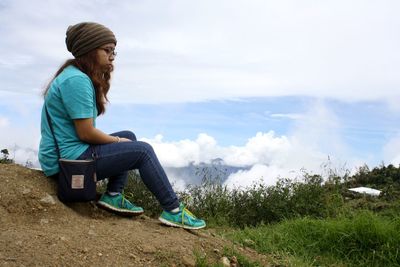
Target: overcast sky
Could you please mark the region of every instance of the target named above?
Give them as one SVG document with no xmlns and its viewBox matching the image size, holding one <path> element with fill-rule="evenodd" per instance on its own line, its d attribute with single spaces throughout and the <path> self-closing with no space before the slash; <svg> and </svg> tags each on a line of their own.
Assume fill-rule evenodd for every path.
<svg viewBox="0 0 400 267">
<path fill-rule="evenodd" d="M 64 1 L 0 0 L 0 98 L 0 147 L 13 148 L 15 158 L 22 162 L 28 159 L 35 163 L 38 143 L 40 139 L 39 120 L 42 101 L 40 95 L 43 88 L 60 65 L 71 56 L 65 48 L 65 31 L 68 26 L 82 21 L 93 21 L 101 23 L 113 30 L 118 40 L 114 74 L 110 94 L 111 104 L 104 118 L 99 119 L 99 127 L 106 131 L 131 129 L 141 138 L 152 143 L 165 166 L 184 166 L 191 161 L 200 162 L 219 157 L 234 166 L 255 166 L 247 173 L 238 173 L 230 178 L 231 182 L 244 184 L 263 177 L 274 182 L 274 177 L 304 168 L 317 171 L 327 158 L 334 159 L 337 167 L 346 164 L 351 168 L 361 164 L 400 163 L 400 108 L 398 103 L 400 99 L 400 33 L 400 1 L 340 1 L 217 1 L 94 1 Z"/>
</svg>

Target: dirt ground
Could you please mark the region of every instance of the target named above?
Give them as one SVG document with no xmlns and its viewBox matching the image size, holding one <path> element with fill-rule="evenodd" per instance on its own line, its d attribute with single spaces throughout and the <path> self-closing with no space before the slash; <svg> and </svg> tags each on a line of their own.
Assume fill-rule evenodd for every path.
<svg viewBox="0 0 400 267">
<path fill-rule="evenodd" d="M 0 266 L 196 266 L 196 257 L 194 253 L 206 257 L 210 266 L 222 261 L 224 247 L 233 247 L 232 243 L 216 234 L 212 228 L 196 231 L 191 231 L 163 226 L 156 220 L 143 215 L 129 218 L 117 216 L 97 208 L 94 202 L 78 203 L 67 206 L 60 202 L 56 195 L 56 183 L 44 176 L 42 172 L 13 164 L 0 164 Z M 235 246 L 238 252 L 249 259 L 258 261 L 264 266 L 268 266 L 268 259 L 264 256 L 258 254 L 251 249 Z"/>
</svg>

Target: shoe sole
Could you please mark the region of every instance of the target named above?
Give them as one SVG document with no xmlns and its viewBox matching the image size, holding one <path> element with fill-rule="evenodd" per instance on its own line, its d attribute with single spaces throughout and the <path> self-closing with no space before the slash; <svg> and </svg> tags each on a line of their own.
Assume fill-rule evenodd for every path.
<svg viewBox="0 0 400 267">
<path fill-rule="evenodd" d="M 113 212 L 119 215 L 128 216 L 137 216 L 142 214 L 144 213 L 143 209 L 142 211 L 133 211 L 118 209 L 104 202 L 98 200 L 97 205 L 100 207 L 108 211 L 109 211 Z"/>
<path fill-rule="evenodd" d="M 206 227 L 206 225 L 196 227 L 179 224 L 176 224 L 165 219 L 161 217 L 159 217 L 159 222 L 160 220 L 163 224 L 174 227 L 187 229 L 192 230 L 196 230 L 201 229 Z"/>
</svg>

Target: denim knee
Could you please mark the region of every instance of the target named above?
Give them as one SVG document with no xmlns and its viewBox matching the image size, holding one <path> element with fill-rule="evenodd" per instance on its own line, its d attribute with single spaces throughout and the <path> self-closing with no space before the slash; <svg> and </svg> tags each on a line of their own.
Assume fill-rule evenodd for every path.
<svg viewBox="0 0 400 267">
<path fill-rule="evenodd" d="M 116 133 L 118 136 L 129 139 L 133 141 L 137 141 L 136 135 L 131 131 L 125 130 L 127 131 L 123 131 Z"/>
<path fill-rule="evenodd" d="M 144 153 L 148 155 L 155 155 L 154 149 L 153 148 L 149 143 L 141 141 L 138 141 L 138 142 L 141 146 L 143 150 Z"/>
<path fill-rule="evenodd" d="M 136 135 L 131 131 L 126 131 L 128 136 L 127 138 L 133 141 L 137 141 Z"/>
</svg>

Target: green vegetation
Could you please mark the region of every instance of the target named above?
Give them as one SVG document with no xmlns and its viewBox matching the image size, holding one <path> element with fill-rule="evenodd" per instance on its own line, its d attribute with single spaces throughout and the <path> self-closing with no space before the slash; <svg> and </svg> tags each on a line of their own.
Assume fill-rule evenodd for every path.
<svg viewBox="0 0 400 267">
<path fill-rule="evenodd" d="M 138 172 L 136 171 L 130 171 L 129 174 L 128 181 L 125 187 L 124 191 L 125 197 L 134 203 L 144 208 L 146 215 L 153 217 L 159 216 L 162 210 L 157 200 L 151 193 L 147 188 L 142 181 Z"/>
<path fill-rule="evenodd" d="M 278 252 L 289 255 L 292 255 L 302 260 L 306 265 L 323 266 L 337 265 L 356 266 L 395 266 L 400 264 L 400 219 L 388 219 L 380 217 L 368 211 L 362 212 L 356 212 L 352 217 L 340 216 L 336 218 L 322 220 L 320 219 L 302 218 L 284 221 L 278 224 L 262 226 L 255 228 L 248 228 L 231 233 L 231 238 L 240 242 L 241 244 L 252 247 L 262 253 L 271 254 Z"/>
<path fill-rule="evenodd" d="M 344 175 L 338 176 L 335 171 L 328 171 L 328 177 L 324 179 L 321 175 L 304 173 L 298 180 L 280 179 L 274 186 L 266 186 L 260 183 L 254 184 L 250 187 L 230 190 L 221 181 L 219 175 L 212 177 L 209 170 L 202 170 L 203 180 L 201 185 L 189 186 L 185 191 L 177 193 L 194 214 L 206 220 L 209 226 L 218 228 L 237 244 L 251 247 L 274 258 L 277 265 L 290 266 L 400 266 L 400 167 L 382 165 L 371 170 L 366 166 L 359 168 L 355 174 L 351 175 L 346 171 Z M 144 208 L 149 216 L 158 216 L 161 210 L 156 200 L 146 188 L 136 172 L 132 172 L 125 193 L 127 197 Z M 378 198 L 352 192 L 347 189 L 360 186 L 371 187 L 383 191 Z M 238 258 L 240 266 L 258 266 L 243 258 Z M 198 265 L 202 266 L 208 261 L 204 258 L 197 257 Z"/>
<path fill-rule="evenodd" d="M 9 153 L 8 149 L 2 149 L 0 152 L 2 155 L 0 159 L 0 163 L 6 164 L 13 163 L 13 160 L 11 159 L 9 159 Z"/>
</svg>

